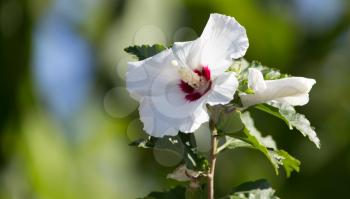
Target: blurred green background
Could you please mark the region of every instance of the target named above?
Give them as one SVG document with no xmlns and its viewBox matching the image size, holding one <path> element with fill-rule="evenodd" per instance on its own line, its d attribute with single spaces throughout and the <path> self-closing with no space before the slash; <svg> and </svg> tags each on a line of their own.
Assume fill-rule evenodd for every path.
<svg viewBox="0 0 350 199">
<path fill-rule="evenodd" d="M 349 0 L 292 0 L 288 1 L 266 0 L 71 0 L 2 0 L 0 4 L 0 39 L 1 47 L 0 96 L 0 199 L 68 199 L 87 198 L 119 199 L 141 197 L 153 190 L 162 190 L 175 183 L 166 179 L 166 174 L 172 170 L 177 160 L 156 152 L 129 147 L 128 143 L 142 135 L 142 125 L 138 119 L 137 103 L 130 99 L 124 87 L 126 62 L 133 59 L 122 50 L 129 45 L 161 43 L 169 46 L 174 41 L 191 40 L 199 36 L 210 14 L 216 12 L 235 17 L 247 30 L 250 43 L 246 58 L 250 60 L 258 60 L 267 65 L 279 68 L 284 72 L 316 79 L 317 83 L 311 93 L 310 104 L 297 109 L 306 115 L 316 128 L 323 147 L 318 149 L 299 133 L 289 130 L 282 122 L 258 111 L 253 112 L 258 127 L 266 134 L 271 134 L 281 148 L 285 149 L 302 161 L 301 171 L 286 179 L 283 172 L 276 177 L 272 168 L 262 155 L 255 151 L 241 150 L 226 152 L 219 156 L 216 183 L 216 194 L 221 197 L 233 187 L 245 181 L 267 178 L 281 198 L 299 199 L 320 198 L 347 198 L 350 194 L 350 9 Z M 208 151 L 208 138 L 202 130 L 196 134 L 202 153 Z"/>
</svg>

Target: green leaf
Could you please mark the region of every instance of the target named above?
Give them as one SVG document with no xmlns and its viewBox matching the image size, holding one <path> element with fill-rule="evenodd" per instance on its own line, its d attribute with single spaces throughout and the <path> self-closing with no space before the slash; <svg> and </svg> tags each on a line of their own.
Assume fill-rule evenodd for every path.
<svg viewBox="0 0 350 199">
<path fill-rule="evenodd" d="M 183 159 L 182 163 L 184 163 L 188 169 L 199 171 L 207 171 L 209 166 L 207 159 L 198 152 L 194 135 L 193 133 L 185 133 L 179 132 L 177 136 L 166 136 L 162 138 L 158 138 L 150 136 L 145 139 L 139 139 L 129 144 L 130 146 L 134 146 L 142 148 L 152 148 L 160 150 L 164 150 L 181 156 Z"/>
<path fill-rule="evenodd" d="M 289 76 L 288 74 L 284 74 L 282 73 L 277 69 L 265 66 L 260 63 L 261 62 L 256 61 L 252 61 L 249 67 L 251 67 L 257 69 L 261 71 L 263 75 L 265 80 L 272 80 L 284 78 Z"/>
<path fill-rule="evenodd" d="M 271 102 L 268 104 L 262 104 L 255 106 L 255 108 L 275 116 L 281 119 L 286 122 L 290 129 L 296 128 L 299 131 L 306 137 L 315 144 L 317 148 L 320 148 L 320 141 L 314 129 L 311 125 L 308 119 L 302 114 L 297 113 L 293 106 L 290 105 L 285 103 L 277 103 Z"/>
<path fill-rule="evenodd" d="M 243 71 L 244 71 L 248 68 L 250 64 L 246 59 L 242 58 L 239 59 L 235 60 L 233 60 L 233 61 L 229 68 L 225 71 L 228 72 L 234 72 L 239 74 L 240 73 Z"/>
<path fill-rule="evenodd" d="M 141 138 L 130 143 L 129 146 L 134 146 L 142 148 L 152 148 L 154 147 L 156 142 L 158 139 L 158 138 L 150 136 L 149 137 L 145 139 L 146 138 Z"/>
<path fill-rule="evenodd" d="M 179 186 L 174 188 L 173 188 L 164 192 L 152 192 L 147 196 L 142 199 L 185 199 L 186 189 L 187 188 Z"/>
<path fill-rule="evenodd" d="M 278 199 L 278 198 L 275 194 L 275 190 L 271 188 L 270 184 L 264 179 L 244 183 L 234 188 L 231 194 L 222 198 L 223 199 Z"/>
<path fill-rule="evenodd" d="M 249 112 L 245 112 L 241 114 L 241 119 L 243 123 L 245 126 L 245 132 L 248 137 L 251 136 L 255 138 L 260 143 L 265 147 L 272 149 L 277 149 L 276 144 L 272 137 L 270 135 L 265 137 L 262 136 L 261 132 L 259 132 L 258 128 L 257 130 L 254 124 L 254 121 L 250 115 L 250 113 Z"/>
<path fill-rule="evenodd" d="M 195 137 L 193 133 L 186 133 L 179 132 L 179 134 L 178 135 L 180 139 L 184 146 L 184 164 L 185 162 L 187 168 L 192 170 L 203 171 L 207 171 L 209 166 L 208 167 L 208 162 L 206 158 L 198 153 Z"/>
<path fill-rule="evenodd" d="M 245 127 L 244 132 L 247 136 L 246 141 L 252 145 L 252 148 L 256 149 L 263 153 L 270 162 L 274 168 L 275 169 L 275 173 L 278 175 L 279 162 L 275 159 L 275 157 L 270 154 L 268 149 L 260 142 L 259 141 L 255 136 L 251 134 L 247 128 L 246 129 Z"/>
<path fill-rule="evenodd" d="M 251 144 L 250 144 L 245 141 L 235 138 L 228 136 L 223 136 L 225 137 L 220 137 L 219 142 L 222 144 L 218 147 L 217 152 L 218 153 L 219 153 L 224 150 L 227 149 L 246 148 L 253 148 Z"/>
<path fill-rule="evenodd" d="M 278 108 L 271 106 L 267 104 L 259 104 L 254 107 L 257 109 L 263 111 L 281 119 L 289 126 L 290 125 L 288 120 L 280 113 Z"/>
<path fill-rule="evenodd" d="M 149 45 L 136 46 L 131 46 L 124 49 L 124 51 L 137 57 L 139 61 L 143 60 L 147 58 L 157 54 L 166 49 L 167 48 L 162 45 L 158 44 L 155 44 L 151 46 Z"/>
<path fill-rule="evenodd" d="M 284 168 L 286 173 L 287 177 L 290 177 L 292 171 L 294 171 L 299 172 L 300 162 L 300 161 L 288 154 L 286 151 L 282 150 L 280 150 L 276 151 L 278 155 L 279 155 L 283 157 L 282 162 Z"/>
<path fill-rule="evenodd" d="M 261 133 L 255 128 L 253 119 L 252 119 L 248 111 L 242 114 L 241 118 L 244 124 L 245 124 L 245 128 L 244 132 L 246 133 L 247 137 L 247 141 L 255 148 L 260 151 L 268 158 L 275 169 L 276 174 L 278 174 L 279 165 L 283 165 L 287 174 L 288 178 L 293 170 L 299 171 L 299 167 L 300 163 L 298 160 L 291 156 L 286 152 L 282 150 L 277 150 L 276 144 L 271 136 L 262 137 Z"/>
<path fill-rule="evenodd" d="M 240 113 L 235 107 L 227 105 L 219 105 L 211 107 L 210 111 L 211 113 L 211 117 L 218 131 L 218 133 L 231 134 L 239 132 L 244 128 L 244 126 L 240 118 Z"/>
<path fill-rule="evenodd" d="M 246 182 L 241 184 L 233 189 L 233 192 L 247 191 L 255 189 L 266 189 L 271 188 L 271 186 L 266 179 L 258 179 L 260 180 Z"/>
<path fill-rule="evenodd" d="M 250 63 L 243 59 L 241 61 L 241 65 L 245 66 L 240 68 L 236 73 L 238 74 L 237 76 L 239 83 L 238 89 L 241 93 L 252 94 L 253 90 L 252 89 L 248 87 L 248 74 L 249 68 L 253 68 L 257 69 L 262 72 L 263 75 L 265 80 L 271 80 L 284 78 L 289 76 L 288 74 L 284 74 L 282 73 L 277 69 L 271 68 L 263 65 L 259 62 L 257 61 L 253 61 Z M 233 68 L 238 68 L 234 65 L 237 65 L 241 66 L 239 64 L 235 64 L 231 67 Z M 237 71 L 237 69 L 235 70 L 231 70 L 233 71 Z"/>
<path fill-rule="evenodd" d="M 192 186 L 187 187 L 185 196 L 186 198 L 187 199 L 207 199 L 208 197 L 206 186 L 204 183 L 204 185 L 197 187 L 190 187 Z"/>
<path fill-rule="evenodd" d="M 300 162 L 296 159 L 288 154 L 287 152 L 282 150 L 278 150 L 275 142 L 271 136 L 267 136 L 263 137 L 261 133 L 254 127 L 254 122 L 249 113 L 250 112 L 247 112 L 240 114 L 240 116 L 242 121 L 245 126 L 243 131 L 246 137 L 230 137 L 226 136 L 220 139 L 221 144 L 218 148 L 218 153 L 225 149 L 248 148 L 254 149 L 258 150 L 263 153 L 273 166 L 275 170 L 276 174 L 278 174 L 278 170 L 280 165 L 284 167 L 287 177 L 289 177 L 292 171 L 299 171 Z"/>
</svg>

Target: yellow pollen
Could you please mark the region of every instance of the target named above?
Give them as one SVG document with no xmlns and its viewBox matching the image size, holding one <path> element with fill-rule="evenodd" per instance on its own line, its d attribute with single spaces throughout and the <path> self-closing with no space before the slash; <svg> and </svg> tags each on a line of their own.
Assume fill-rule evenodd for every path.
<svg viewBox="0 0 350 199">
<path fill-rule="evenodd" d="M 189 85 L 193 88 L 197 89 L 199 88 L 206 83 L 205 79 L 190 69 L 185 67 L 180 67 L 179 71 L 178 71 L 180 76 L 182 80 L 183 81 Z"/>
</svg>

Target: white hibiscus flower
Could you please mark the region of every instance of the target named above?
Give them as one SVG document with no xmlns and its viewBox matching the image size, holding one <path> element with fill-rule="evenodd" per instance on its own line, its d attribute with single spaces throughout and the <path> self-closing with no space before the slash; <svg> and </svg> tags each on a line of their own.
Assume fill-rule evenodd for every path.
<svg viewBox="0 0 350 199">
<path fill-rule="evenodd" d="M 248 85 L 254 92 L 254 94 L 241 94 L 240 96 L 243 106 L 247 107 L 253 105 L 261 103 L 270 102 L 274 102 L 287 103 L 293 106 L 299 106 L 307 104 L 309 100 L 309 93 L 312 87 L 316 82 L 314 79 L 312 79 L 301 77 L 290 77 L 281 79 L 273 80 L 264 80 L 263 74 L 258 69 L 252 68 L 248 68 Z"/>
<path fill-rule="evenodd" d="M 232 72 L 225 72 L 234 59 L 242 57 L 245 53 L 248 47 L 248 39 L 245 30 L 234 18 L 218 14 L 211 14 L 206 26 L 200 38 L 193 41 L 175 43 L 173 47 L 143 61 L 133 62 L 129 63 L 128 70 L 126 77 L 127 88 L 131 94 L 131 96 L 140 102 L 139 112 L 141 120 L 144 125 L 144 130 L 149 134 L 156 137 L 161 137 L 167 135 L 175 135 L 180 131 L 187 133 L 194 132 L 203 123 L 208 121 L 209 117 L 206 108 L 206 104 L 214 105 L 219 104 L 225 104 L 232 100 L 238 84 L 237 80 Z"/>
</svg>

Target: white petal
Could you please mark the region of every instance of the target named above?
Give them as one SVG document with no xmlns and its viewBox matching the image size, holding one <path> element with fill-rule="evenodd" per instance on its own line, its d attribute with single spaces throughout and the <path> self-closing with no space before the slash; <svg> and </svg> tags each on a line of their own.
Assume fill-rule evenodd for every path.
<svg viewBox="0 0 350 199">
<path fill-rule="evenodd" d="M 153 83 L 154 79 L 166 70 L 173 70 L 174 66 L 170 62 L 175 59 L 170 49 L 164 51 L 154 56 L 141 61 L 133 62 L 128 62 L 128 70 L 126 74 L 126 86 L 128 90 L 133 98 L 139 101 L 141 97 L 150 95 L 151 87 Z"/>
<path fill-rule="evenodd" d="M 140 102 L 139 112 L 140 114 L 140 119 L 143 123 L 145 132 L 146 132 L 150 135 L 157 137 L 162 137 L 166 135 L 172 136 L 177 134 L 178 133 L 177 129 L 174 128 L 173 125 L 169 119 L 165 117 L 160 113 L 157 112 L 152 102 L 148 97 L 144 97 Z"/>
<path fill-rule="evenodd" d="M 198 129 L 202 124 L 209 121 L 209 116 L 206 109 L 205 104 L 206 103 L 202 102 L 198 104 L 196 109 L 195 110 L 188 119 L 184 120 L 182 124 L 180 125 L 179 130 L 185 133 L 192 133 Z"/>
<path fill-rule="evenodd" d="M 211 90 L 207 97 L 207 103 L 211 105 L 224 104 L 226 104 L 232 100 L 234 96 L 234 94 L 238 86 L 238 82 L 236 78 L 234 73 L 230 73 L 226 72 L 219 76 L 213 81 Z"/>
<path fill-rule="evenodd" d="M 144 130 L 149 134 L 157 137 L 161 137 L 167 135 L 175 135 L 179 131 L 187 133 L 193 132 L 200 127 L 201 124 L 208 121 L 209 117 L 205 108 L 204 97 L 192 102 L 187 101 L 185 98 L 185 94 L 178 85 L 180 80 L 178 76 L 171 70 L 162 70 L 164 71 L 154 78 L 150 91 L 151 95 L 142 99 L 140 107 L 140 114 L 141 120 L 144 124 Z"/>
<path fill-rule="evenodd" d="M 249 68 L 248 71 L 248 87 L 254 90 L 255 91 L 262 90 L 266 89 L 266 86 L 264 78 L 262 72 L 254 68 Z"/>
<path fill-rule="evenodd" d="M 160 107 L 163 105 L 157 104 L 160 102 L 160 98 L 158 96 L 157 100 L 152 99 L 152 97 L 145 97 L 141 100 L 141 104 L 139 109 L 140 113 L 140 118 L 144 125 L 144 130 L 149 134 L 156 137 L 162 137 L 168 135 L 176 135 L 180 131 L 187 133 L 193 132 L 200 127 L 201 124 L 206 122 L 210 119 L 207 113 L 203 102 L 195 103 L 188 103 L 192 106 L 187 105 L 188 111 L 183 110 L 185 109 L 180 109 L 174 114 L 178 117 L 174 117 L 167 112 L 167 107 Z M 166 101 L 168 100 L 165 96 L 162 100 Z M 182 115 L 182 117 L 178 116 Z M 183 111 L 185 112 L 178 112 Z"/>
<path fill-rule="evenodd" d="M 177 59 L 178 59 L 180 66 L 182 66 L 194 69 L 200 66 L 201 65 L 200 61 L 201 47 L 201 42 L 198 38 L 197 40 L 185 42 L 175 42 L 172 48 L 174 54 Z"/>
<path fill-rule="evenodd" d="M 274 100 L 283 100 L 291 105 L 303 105 L 307 103 L 309 99 L 305 96 L 308 94 L 312 87 L 316 82 L 314 79 L 310 79 L 301 77 L 292 77 L 288 78 L 274 80 L 265 80 L 266 85 L 266 89 L 262 90 L 259 90 L 253 94 L 243 94 L 240 96 L 244 106 L 249 106 Z"/>
<path fill-rule="evenodd" d="M 244 55 L 249 45 L 245 29 L 233 18 L 224 15 L 216 14 L 211 14 L 209 19 L 201 36 L 201 37 L 196 40 L 188 42 L 176 42 L 172 47 L 174 54 L 178 59 L 181 65 L 192 68 L 196 68 L 202 66 L 209 66 L 212 75 L 216 76 L 224 72 L 232 62 L 232 59 L 240 58 Z"/>
<path fill-rule="evenodd" d="M 140 118 L 144 125 L 144 130 L 149 134 L 156 137 L 162 137 L 166 135 L 176 135 L 180 131 L 187 133 L 192 132 L 199 128 L 200 125 L 208 121 L 209 117 L 205 109 L 204 98 L 198 100 L 193 102 L 188 102 L 185 98 L 185 93 L 179 88 L 180 77 L 177 72 L 179 68 L 172 63 L 175 58 L 169 50 L 156 55 L 143 61 L 130 63 L 127 75 L 127 87 L 130 93 L 140 101 L 140 105 L 139 110 L 140 114 Z"/>
<path fill-rule="evenodd" d="M 296 106 L 301 106 L 307 104 L 309 100 L 309 94 L 305 94 L 301 95 L 293 96 L 288 97 L 278 98 L 272 101 L 274 101 L 284 103 L 288 103 L 289 105 Z"/>
<path fill-rule="evenodd" d="M 249 45 L 247 36 L 245 28 L 243 27 L 232 17 L 227 16 L 219 14 L 211 14 L 209 19 L 200 38 L 202 47 L 201 60 L 202 64 L 207 64 L 212 70 L 216 67 L 220 68 L 224 67 L 226 68 L 232 63 L 232 59 L 236 59 L 244 56 L 247 50 Z"/>
</svg>

